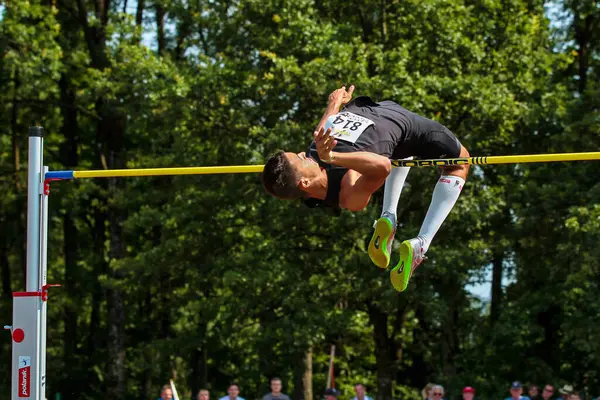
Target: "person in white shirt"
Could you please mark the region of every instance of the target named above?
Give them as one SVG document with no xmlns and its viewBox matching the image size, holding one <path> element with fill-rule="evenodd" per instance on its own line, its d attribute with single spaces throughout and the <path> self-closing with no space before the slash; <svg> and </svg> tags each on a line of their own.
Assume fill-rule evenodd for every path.
<svg viewBox="0 0 600 400">
<path fill-rule="evenodd" d="M 371 400 L 373 399 L 366 395 L 366 387 L 363 383 L 358 383 L 354 385 L 355 397 L 351 400 Z"/>
<path fill-rule="evenodd" d="M 228 395 L 220 398 L 219 400 L 245 400 L 245 399 L 239 396 L 240 390 L 238 385 L 236 384 L 231 384 L 228 388 Z"/>
<path fill-rule="evenodd" d="M 505 400 L 531 400 L 526 396 L 522 396 L 523 390 L 521 383 L 518 381 L 514 381 L 511 385 L 510 390 L 511 396 L 506 398 Z"/>
</svg>

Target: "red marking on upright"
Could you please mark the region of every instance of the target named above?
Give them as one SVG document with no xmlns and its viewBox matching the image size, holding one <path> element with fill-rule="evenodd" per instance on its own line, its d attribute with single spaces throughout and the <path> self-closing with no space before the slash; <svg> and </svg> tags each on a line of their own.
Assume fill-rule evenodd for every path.
<svg viewBox="0 0 600 400">
<path fill-rule="evenodd" d="M 13 292 L 13 297 L 38 297 L 42 296 L 42 292 Z"/>
<path fill-rule="evenodd" d="M 31 367 L 27 366 L 22 368 L 19 368 L 18 373 L 18 389 L 19 387 L 18 397 L 23 398 L 30 397 Z"/>
<path fill-rule="evenodd" d="M 24 340 L 25 336 L 25 334 L 23 330 L 19 328 L 17 329 L 15 329 L 12 334 L 13 339 L 16 343 L 20 343 Z"/>
</svg>

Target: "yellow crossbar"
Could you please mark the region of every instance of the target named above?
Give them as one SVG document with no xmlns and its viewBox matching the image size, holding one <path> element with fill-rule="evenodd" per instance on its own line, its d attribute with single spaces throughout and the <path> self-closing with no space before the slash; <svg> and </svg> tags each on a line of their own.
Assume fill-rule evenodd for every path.
<svg viewBox="0 0 600 400">
<path fill-rule="evenodd" d="M 500 156 L 476 157 L 472 157 L 445 159 L 413 160 L 392 160 L 392 167 L 425 167 L 438 166 L 461 165 L 515 164 L 520 163 L 560 162 L 573 161 L 600 160 L 600 152 L 584 152 L 580 153 L 568 153 L 550 154 L 528 155 Z"/>
<path fill-rule="evenodd" d="M 502 164 L 554 162 L 579 161 L 600 160 L 600 152 L 583 152 L 581 153 L 570 153 L 527 155 L 499 156 L 419 160 L 392 160 L 392 167 L 425 167 L 459 165 L 479 165 Z M 179 175 L 217 174 L 240 173 L 258 173 L 263 171 L 264 165 L 240 165 L 234 166 L 194 167 L 172 168 L 130 169 L 112 170 L 73 171 L 73 178 L 95 178 L 147 176 Z"/>
<path fill-rule="evenodd" d="M 73 176 L 77 178 L 119 177 L 149 176 L 174 175 L 188 175 L 211 174 L 246 173 L 256 173 L 260 172 L 264 169 L 264 165 L 241 165 L 237 166 L 194 167 L 168 168 L 134 169 L 106 170 L 74 171 Z"/>
</svg>

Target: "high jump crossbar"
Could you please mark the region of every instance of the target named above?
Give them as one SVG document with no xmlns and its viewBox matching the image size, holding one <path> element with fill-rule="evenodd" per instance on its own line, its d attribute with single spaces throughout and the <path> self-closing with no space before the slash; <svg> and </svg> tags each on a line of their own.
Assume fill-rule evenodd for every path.
<svg viewBox="0 0 600 400">
<path fill-rule="evenodd" d="M 50 171 L 43 164 L 43 127 L 30 127 L 29 132 L 27 219 L 27 259 L 26 292 L 13 292 L 13 325 L 4 327 L 12 333 L 12 380 L 11 400 L 44 400 L 46 385 L 46 313 L 49 287 L 56 286 L 47 284 L 47 264 L 48 192 L 46 184 L 50 181 L 73 179 L 171 175 L 219 174 L 232 173 L 257 173 L 263 170 L 263 165 L 174 168 L 164 168 L 82 171 Z M 392 160 L 392 167 L 429 167 L 438 166 L 552 162 L 600 160 L 600 152 L 476 157 L 445 159 L 417 160 Z"/>
<path fill-rule="evenodd" d="M 97 178 L 177 175 L 189 175 L 258 173 L 263 171 L 264 165 L 238 165 L 236 166 L 190 167 L 172 168 L 154 168 L 75 171 L 51 171 L 46 173 L 46 179 L 74 179 Z M 392 160 L 392 167 L 427 167 L 461 165 L 479 165 L 502 164 L 555 162 L 600 160 L 600 152 L 583 152 L 581 153 L 570 153 L 500 156 L 474 157 L 442 159 L 407 160 Z"/>
</svg>

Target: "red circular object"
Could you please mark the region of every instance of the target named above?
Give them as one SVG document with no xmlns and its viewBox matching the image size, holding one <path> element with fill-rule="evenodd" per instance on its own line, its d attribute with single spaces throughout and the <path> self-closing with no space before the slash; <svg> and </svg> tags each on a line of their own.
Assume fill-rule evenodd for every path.
<svg viewBox="0 0 600 400">
<path fill-rule="evenodd" d="M 24 340 L 25 336 L 25 334 L 23 330 L 19 328 L 13 331 L 13 340 L 18 343 L 20 343 Z"/>
</svg>

